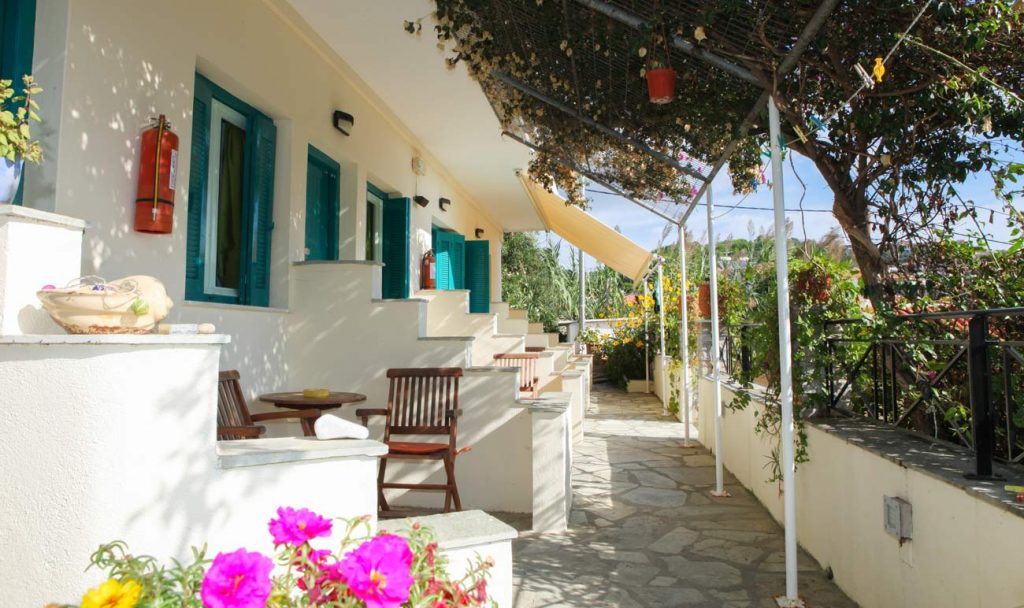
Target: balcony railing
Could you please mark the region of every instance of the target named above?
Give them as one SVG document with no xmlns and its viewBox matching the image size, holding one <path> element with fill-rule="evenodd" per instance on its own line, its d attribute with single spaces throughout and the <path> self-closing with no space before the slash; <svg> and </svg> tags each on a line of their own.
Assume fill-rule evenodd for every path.
<svg viewBox="0 0 1024 608">
<path fill-rule="evenodd" d="M 1024 406 L 1020 398 L 1024 384 L 1024 341 L 1020 340 L 1024 323 L 1024 307 L 969 311 L 925 313 L 899 316 L 891 336 L 880 338 L 868 336 L 867 328 L 855 319 L 826 322 L 826 384 L 830 411 L 868 417 L 940 441 L 956 443 L 974 450 L 976 465 L 971 477 L 993 478 L 993 461 L 1024 464 Z"/>
</svg>

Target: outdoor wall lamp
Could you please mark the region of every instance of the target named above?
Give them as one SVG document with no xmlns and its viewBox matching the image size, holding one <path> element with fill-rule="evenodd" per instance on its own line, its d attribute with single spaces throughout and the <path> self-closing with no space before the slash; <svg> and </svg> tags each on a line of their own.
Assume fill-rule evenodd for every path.
<svg viewBox="0 0 1024 608">
<path fill-rule="evenodd" d="M 333 126 L 344 135 L 349 136 L 354 125 L 354 117 L 350 114 L 340 110 L 335 110 L 333 113 Z"/>
<path fill-rule="evenodd" d="M 448 207 L 451 203 L 450 199 L 444 197 L 440 197 L 438 201 L 439 202 L 439 206 L 441 210 L 446 212 Z"/>
<path fill-rule="evenodd" d="M 425 208 L 429 203 L 429 199 L 421 195 L 417 195 L 412 198 L 418 205 Z"/>
<path fill-rule="evenodd" d="M 475 236 L 478 240 L 479 239 L 483 236 L 484 232 L 485 232 L 484 229 L 476 228 L 475 231 Z"/>
</svg>

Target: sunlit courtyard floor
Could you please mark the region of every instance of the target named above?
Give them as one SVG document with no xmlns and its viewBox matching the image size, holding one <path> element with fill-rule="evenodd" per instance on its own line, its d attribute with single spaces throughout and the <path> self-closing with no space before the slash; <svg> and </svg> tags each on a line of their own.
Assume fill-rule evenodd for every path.
<svg viewBox="0 0 1024 608">
<path fill-rule="evenodd" d="M 713 457 L 702 446 L 684 447 L 681 424 L 661 414 L 661 405 L 652 395 L 627 393 L 595 385 L 586 423 L 586 438 L 574 453 L 574 502 L 569 531 L 561 534 L 533 534 L 526 532 L 514 544 L 514 571 L 518 608 L 573 606 L 577 607 L 776 606 L 773 597 L 784 591 L 783 531 L 754 497 L 727 474 L 725 484 L 732 497 L 719 499 L 710 495 L 715 482 Z M 814 560 L 802 552 L 799 558 L 801 595 L 809 606 L 823 608 L 856 607 L 824 574 Z"/>
</svg>

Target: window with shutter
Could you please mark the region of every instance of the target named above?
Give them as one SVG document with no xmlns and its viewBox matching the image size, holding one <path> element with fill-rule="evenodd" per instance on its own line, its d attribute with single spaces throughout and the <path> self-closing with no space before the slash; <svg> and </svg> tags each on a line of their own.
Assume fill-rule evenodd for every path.
<svg viewBox="0 0 1024 608">
<path fill-rule="evenodd" d="M 410 246 L 411 202 L 409 198 L 390 198 L 383 201 L 382 243 L 382 259 L 384 266 L 382 273 L 382 297 L 387 298 L 408 298 L 410 282 Z"/>
<path fill-rule="evenodd" d="M 490 274 L 489 241 L 485 240 L 477 240 L 465 242 L 465 286 L 469 291 L 469 312 L 474 313 L 488 313 L 490 301 Z"/>
<path fill-rule="evenodd" d="M 258 306 L 269 306 L 270 261 L 276 143 L 276 127 L 271 119 L 197 73 L 194 102 L 186 251 L 186 299 Z"/>
<path fill-rule="evenodd" d="M 335 161 L 314 147 L 309 145 L 307 163 L 305 241 L 306 253 L 304 257 L 308 260 L 338 260 L 338 237 L 340 182 L 340 165 Z"/>
</svg>

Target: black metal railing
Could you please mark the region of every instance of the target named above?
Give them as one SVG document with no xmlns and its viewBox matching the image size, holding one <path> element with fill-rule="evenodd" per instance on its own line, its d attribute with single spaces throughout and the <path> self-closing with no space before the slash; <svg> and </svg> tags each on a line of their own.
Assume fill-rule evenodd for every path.
<svg viewBox="0 0 1024 608">
<path fill-rule="evenodd" d="M 826 382 L 829 411 L 864 416 L 938 440 L 960 444 L 974 450 L 975 468 L 970 477 L 993 478 L 993 461 L 1024 464 L 1024 408 L 1020 396 L 1024 390 L 1024 342 L 1019 339 L 1024 333 L 1024 308 L 997 309 L 901 315 L 887 337 L 873 337 L 860 321 L 846 319 L 826 322 Z"/>
<path fill-rule="evenodd" d="M 750 378 L 753 367 L 754 356 L 749 335 L 750 330 L 759 324 L 747 323 L 732 325 L 720 325 L 719 332 L 720 337 L 718 358 L 721 366 L 722 373 L 733 378 Z M 699 328 L 698 359 L 701 364 L 701 368 L 705 374 L 710 374 L 713 370 L 711 363 L 712 359 L 711 320 L 697 320 Z"/>
</svg>

